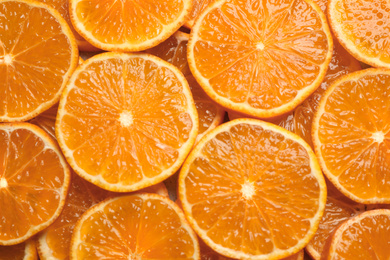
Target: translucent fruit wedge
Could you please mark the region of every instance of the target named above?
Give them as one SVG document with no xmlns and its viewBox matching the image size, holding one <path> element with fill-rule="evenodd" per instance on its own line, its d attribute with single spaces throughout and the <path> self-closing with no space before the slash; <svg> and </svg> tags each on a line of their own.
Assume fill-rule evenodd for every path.
<svg viewBox="0 0 390 260">
<path fill-rule="evenodd" d="M 193 0 L 193 7 L 191 11 L 188 19 L 184 25 L 186 27 L 190 29 L 191 29 L 196 19 L 203 10 L 204 12 L 205 8 L 214 0 Z"/>
</svg>

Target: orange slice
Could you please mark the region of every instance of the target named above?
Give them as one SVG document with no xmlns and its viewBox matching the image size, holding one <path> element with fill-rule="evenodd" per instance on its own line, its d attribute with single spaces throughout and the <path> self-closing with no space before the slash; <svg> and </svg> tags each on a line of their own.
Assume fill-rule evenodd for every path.
<svg viewBox="0 0 390 260">
<path fill-rule="evenodd" d="M 390 98 L 390 71 L 378 69 L 367 69 L 344 76 L 334 82 L 325 93 L 315 114 L 313 121 L 313 143 L 323 171 L 332 183 L 345 195 L 355 201 L 366 204 L 390 202 L 390 192 L 389 171 L 390 165 L 389 148 L 390 142 L 390 121 L 389 104 L 383 101 Z"/>
<path fill-rule="evenodd" d="M 90 58 L 76 70 L 62 96 L 59 108 L 56 124 L 56 133 L 60 146 L 73 169 L 83 178 L 103 188 L 113 191 L 134 191 L 161 182 L 176 172 L 190 151 L 197 135 L 198 127 L 198 119 L 196 109 L 188 84 L 183 75 L 176 67 L 156 57 L 146 54 L 127 54 L 105 53 Z"/>
<path fill-rule="evenodd" d="M 100 50 L 93 46 L 77 33 L 78 32 L 74 29 L 70 19 L 69 10 L 69 1 L 67 0 L 36 0 L 39 2 L 44 3 L 53 8 L 57 10 L 64 19 L 65 19 L 69 26 L 72 32 L 75 37 L 78 47 L 81 51 L 96 51 Z"/>
<path fill-rule="evenodd" d="M 108 0 L 98 3 L 88 0 L 69 0 L 71 20 L 77 32 L 95 46 L 101 49 L 113 51 L 139 51 L 147 49 L 157 45 L 165 40 L 169 37 L 183 25 L 192 7 L 192 0 L 162 0 L 158 1 L 144 0 L 126 0 L 122 1 Z"/>
<path fill-rule="evenodd" d="M 206 7 L 214 0 L 193 0 L 193 7 L 188 19 L 184 25 L 186 27 L 190 29 L 191 29 L 194 23 L 196 18 L 198 17 L 200 13 L 206 9 Z"/>
<path fill-rule="evenodd" d="M 335 232 L 328 242 L 321 259 L 327 260 L 336 259 L 348 259 L 385 260 L 390 258 L 390 250 L 389 252 L 390 242 L 389 230 L 390 222 L 390 210 L 380 209 L 365 212 L 345 222 L 337 228 Z"/>
<path fill-rule="evenodd" d="M 178 31 L 166 41 L 151 49 L 147 50 L 148 53 L 155 55 L 176 66 L 185 76 L 190 86 L 197 110 L 199 119 L 199 128 L 197 140 L 198 142 L 206 133 L 222 123 L 224 119 L 225 111 L 218 105 L 208 97 L 192 75 L 188 66 L 187 57 L 187 45 L 189 38 L 188 34 Z"/>
<path fill-rule="evenodd" d="M 179 179 L 179 196 L 185 213 L 192 226 L 205 243 L 220 254 L 229 257 L 243 259 L 278 259 L 292 255 L 305 247 L 316 231 L 326 203 L 326 185 L 316 158 L 309 145 L 296 135 L 278 126 L 258 120 L 248 119 L 237 119 L 221 125 L 206 135 L 193 150 L 182 167 Z"/>
<path fill-rule="evenodd" d="M 35 240 L 31 239 L 26 242 L 19 244 L 11 246 L 0 246 L 0 260 L 37 260 L 38 258 L 37 252 L 36 249 Z"/>
<path fill-rule="evenodd" d="M 58 101 L 68 79 L 78 64 L 78 55 L 77 46 L 73 35 L 66 22 L 57 11 L 43 4 L 26 0 L 0 0 L 0 79 L 0 121 L 26 121 L 45 111 Z"/>
<path fill-rule="evenodd" d="M 191 229 L 179 207 L 167 198 L 154 194 L 144 194 L 125 196 L 107 200 L 96 205 L 84 213 L 76 225 L 72 239 L 71 246 L 71 259 L 150 259 L 200 259 L 199 246 L 196 236 Z"/>
<path fill-rule="evenodd" d="M 188 47 L 188 60 L 192 73 L 208 95 L 215 101 L 229 110 L 255 117 L 264 118 L 272 118 L 286 113 L 292 110 L 317 89 L 324 77 L 332 55 L 333 44 L 331 34 L 327 25 L 326 18 L 317 5 L 301 0 L 292 1 L 288 0 L 265 0 L 262 6 L 258 1 L 221 0 L 212 2 L 198 18 L 193 26 Z"/>
<path fill-rule="evenodd" d="M 55 124 L 58 107 L 58 103 L 57 103 L 49 109 L 44 112 L 35 118 L 31 120 L 29 122 L 38 126 L 47 132 L 52 138 L 56 139 L 55 132 Z"/>
<path fill-rule="evenodd" d="M 101 189 L 94 185 L 86 181 L 74 174 L 72 178 L 72 182 L 70 186 L 68 197 L 64 208 L 58 219 L 49 227 L 42 232 L 40 234 L 38 238 L 38 249 L 41 260 L 56 260 L 69 259 L 70 244 L 74 226 L 81 215 L 92 206 L 108 198 L 118 196 L 119 194 Z M 164 196 L 168 197 L 168 193 L 164 184 L 161 183 L 147 188 L 142 191 L 147 192 L 154 192 Z"/>
<path fill-rule="evenodd" d="M 390 3 L 386 0 L 367 1 L 345 0 L 329 0 L 328 9 L 328 18 L 333 31 L 339 41 L 354 57 L 363 62 L 372 66 L 390 68 L 390 48 L 387 35 L 390 28 L 388 21 L 390 20 L 390 11 L 389 13 Z"/>
<path fill-rule="evenodd" d="M 26 123 L 16 123 L 12 124 L 0 124 L 0 161 L 0 210 L 0 218 L 3 222 L 0 226 L 0 245 L 12 245 L 20 243 L 24 241 L 53 223 L 60 213 L 64 205 L 70 179 L 70 172 L 65 160 L 54 140 L 47 135 L 44 131 L 34 125 Z"/>
</svg>

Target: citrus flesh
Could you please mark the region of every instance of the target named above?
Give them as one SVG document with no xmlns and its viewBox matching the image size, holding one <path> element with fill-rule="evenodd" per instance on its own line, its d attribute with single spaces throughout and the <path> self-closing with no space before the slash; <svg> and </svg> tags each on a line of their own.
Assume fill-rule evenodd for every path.
<svg viewBox="0 0 390 260">
<path fill-rule="evenodd" d="M 290 112 L 317 89 L 324 77 L 329 63 L 331 59 L 333 46 L 332 37 L 324 15 L 318 6 L 303 0 L 297 0 L 293 1 L 285 0 L 272 1 L 268 0 L 261 4 L 257 1 L 224 0 L 212 2 L 198 18 L 192 29 L 188 49 L 188 62 L 193 74 L 206 93 L 214 100 L 229 110 L 259 118 L 271 118 Z"/>
<path fill-rule="evenodd" d="M 103 188 L 113 191 L 127 192 L 141 189 L 158 183 L 169 177 L 179 168 L 192 147 L 197 135 L 198 125 L 198 119 L 195 105 L 187 82 L 179 70 L 172 65 L 156 57 L 146 54 L 131 54 L 105 53 L 90 58 L 79 67 L 73 75 L 61 98 L 56 124 L 56 135 L 59 143 L 68 161 L 74 170 L 83 178 Z"/>
<path fill-rule="evenodd" d="M 55 139 L 55 124 L 58 107 L 58 103 L 53 106 L 30 121 L 30 123 L 34 124 L 38 126 L 42 129 L 46 131 L 49 135 Z"/>
<path fill-rule="evenodd" d="M 38 258 L 37 252 L 36 249 L 35 240 L 31 239 L 27 241 L 26 242 L 11 246 L 0 246 L 0 260 L 37 260 Z"/>
<path fill-rule="evenodd" d="M 214 0 L 193 0 L 193 7 L 190 14 L 188 19 L 184 25 L 186 27 L 190 29 L 191 29 L 196 19 L 201 12 L 205 10 L 205 8 Z"/>
<path fill-rule="evenodd" d="M 187 159 L 182 168 L 179 179 L 179 196 L 187 217 L 194 229 L 206 244 L 219 253 L 228 257 L 243 259 L 278 259 L 292 255 L 305 247 L 316 231 L 324 209 L 326 200 L 326 185 L 317 161 L 310 147 L 298 136 L 270 123 L 251 119 L 237 119 L 221 125 L 202 138 Z"/>
</svg>

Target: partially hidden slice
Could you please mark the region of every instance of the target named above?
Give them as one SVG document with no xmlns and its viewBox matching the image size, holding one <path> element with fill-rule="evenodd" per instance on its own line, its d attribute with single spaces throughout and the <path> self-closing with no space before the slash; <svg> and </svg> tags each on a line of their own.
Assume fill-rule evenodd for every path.
<svg viewBox="0 0 390 260">
<path fill-rule="evenodd" d="M 0 246 L 0 260 L 37 260 L 38 256 L 36 248 L 36 244 L 34 239 L 31 239 L 27 241 L 26 242 L 11 246 Z"/>
<path fill-rule="evenodd" d="M 390 258 L 390 238 L 389 234 L 390 230 L 390 210 L 384 209 L 379 209 L 365 212 L 345 222 L 337 228 L 332 236 L 327 243 L 326 247 L 321 258 L 323 260 L 350 259 L 381 260 L 386 260 Z"/>
<path fill-rule="evenodd" d="M 199 120 L 199 128 L 197 140 L 198 141 L 208 132 L 223 122 L 225 113 L 224 109 L 211 100 L 203 90 L 192 75 L 187 63 L 187 45 L 189 38 L 188 34 L 178 31 L 166 41 L 151 49 L 147 50 L 148 53 L 155 55 L 163 59 L 176 66 L 185 76 L 189 84 L 197 109 Z"/>
<path fill-rule="evenodd" d="M 196 19 L 206 8 L 213 0 L 193 0 L 193 7 L 191 11 L 188 19 L 184 25 L 186 27 L 190 29 L 191 29 Z"/>
<path fill-rule="evenodd" d="M 70 180 L 70 170 L 56 143 L 46 132 L 34 125 L 26 123 L 15 123 L 11 124 L 0 124 L 0 165 L 0 210 L 0 218 L 3 222 L 0 226 L 0 245 L 13 245 L 25 241 L 54 222 L 61 212 L 63 208 L 67 194 Z"/>
<path fill-rule="evenodd" d="M 366 204 L 383 203 L 390 203 L 390 195 L 390 104 L 384 100 L 390 100 L 390 72 L 382 69 L 368 69 L 346 75 L 335 81 L 323 95 L 313 121 L 313 141 L 316 153 L 324 173 L 333 184 L 345 195 L 354 201 Z"/>
<path fill-rule="evenodd" d="M 56 124 L 56 135 L 63 152 L 73 169 L 83 178 L 105 189 L 122 192 L 135 191 L 159 183 L 176 172 L 189 153 L 196 139 L 198 130 L 198 118 L 196 108 L 187 82 L 182 73 L 174 66 L 156 57 L 146 54 L 131 54 L 105 53 L 93 57 L 84 62 L 74 73 L 61 98 Z"/>
<path fill-rule="evenodd" d="M 57 11 L 41 3 L 26 0 L 1 0 L 0 5 L 0 110 L 0 122 L 26 121 L 48 109 L 58 101 L 67 81 L 78 64 L 78 51 L 75 39 L 67 23 Z"/>
<path fill-rule="evenodd" d="M 179 207 L 167 198 L 154 194 L 142 194 L 126 196 L 110 199 L 102 202 L 96 205 L 84 213 L 76 225 L 73 235 L 71 245 L 71 259 L 95 259 L 99 258 L 110 259 L 194 259 L 200 259 L 199 246 L 196 235 L 192 230 Z"/>
<path fill-rule="evenodd" d="M 55 124 L 58 108 L 58 103 L 53 106 L 38 116 L 31 120 L 29 122 L 38 126 L 44 130 L 52 137 L 56 140 L 55 133 Z"/>
<path fill-rule="evenodd" d="M 359 0 L 329 0 L 328 9 L 328 19 L 334 33 L 340 42 L 354 57 L 363 62 L 372 66 L 379 67 L 390 68 L 390 47 L 387 35 L 390 28 L 389 22 L 390 18 L 390 2 L 386 0 L 365 1 Z"/>
<path fill-rule="evenodd" d="M 332 56 L 333 44 L 332 37 L 325 16 L 317 5 L 305 0 L 266 0 L 262 3 L 258 1 L 246 0 L 222 0 L 211 3 L 198 18 L 192 28 L 188 49 L 188 60 L 191 71 L 201 86 L 210 97 L 228 110 L 254 117 L 263 118 L 273 118 L 291 111 L 296 107 L 318 88 L 324 77 Z"/>
<path fill-rule="evenodd" d="M 295 254 L 308 244 L 317 229 L 325 207 L 326 199 L 326 185 L 317 160 L 309 145 L 296 135 L 278 126 L 258 120 L 248 119 L 237 119 L 221 125 L 206 135 L 193 150 L 182 167 L 179 179 L 179 196 L 185 213 L 193 228 L 207 245 L 224 256 L 240 259 L 279 259 Z"/>
<path fill-rule="evenodd" d="M 58 260 L 69 259 L 71 237 L 76 223 L 82 214 L 94 205 L 108 198 L 120 196 L 120 194 L 104 190 L 88 182 L 77 175 L 73 174 L 68 196 L 63 211 L 56 221 L 49 227 L 39 234 L 37 241 L 38 252 L 41 260 Z M 168 193 L 164 184 L 161 183 L 156 185 L 149 187 L 141 191 L 148 192 L 155 192 L 161 195 L 168 197 Z"/>
<path fill-rule="evenodd" d="M 125 0 L 121 1 L 111 0 L 101 1 L 97 2 L 88 0 L 69 0 L 71 22 L 80 35 L 81 35 L 96 47 L 102 49 L 112 51 L 139 51 L 154 47 L 168 38 L 183 25 L 187 18 L 192 7 L 192 0 L 161 0 L 157 1 L 147 0 Z"/>
</svg>

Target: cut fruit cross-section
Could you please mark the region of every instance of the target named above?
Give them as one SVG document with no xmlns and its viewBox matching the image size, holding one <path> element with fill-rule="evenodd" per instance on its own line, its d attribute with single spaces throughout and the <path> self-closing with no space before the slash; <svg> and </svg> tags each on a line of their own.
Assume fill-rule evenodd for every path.
<svg viewBox="0 0 390 260">
<path fill-rule="evenodd" d="M 44 112 L 37 117 L 29 121 L 29 122 L 38 126 L 47 132 L 51 137 L 56 138 L 55 135 L 55 124 L 57 113 L 58 107 L 58 103 L 57 103 L 49 109 Z"/>
<path fill-rule="evenodd" d="M 11 246 L 0 246 L 0 260 L 37 260 L 38 256 L 36 248 L 36 244 L 34 239 L 31 239 L 23 243 Z"/>
<path fill-rule="evenodd" d="M 186 27 L 190 29 L 191 29 L 195 21 L 199 14 L 205 10 L 205 8 L 214 0 L 193 0 L 193 7 L 188 19 L 184 25 Z"/>
</svg>

